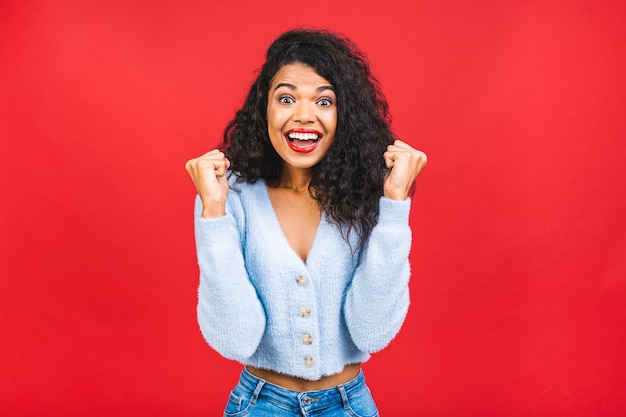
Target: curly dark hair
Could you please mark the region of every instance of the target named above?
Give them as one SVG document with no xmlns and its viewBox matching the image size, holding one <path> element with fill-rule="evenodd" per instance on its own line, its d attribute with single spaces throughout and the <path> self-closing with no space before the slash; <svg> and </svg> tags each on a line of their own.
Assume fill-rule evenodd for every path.
<svg viewBox="0 0 626 417">
<path fill-rule="evenodd" d="M 383 183 L 385 168 L 383 154 L 395 138 L 390 128 L 390 120 L 387 101 L 369 67 L 368 60 L 362 51 L 349 38 L 324 30 L 296 29 L 284 33 L 275 40 L 266 52 L 266 60 L 251 87 L 242 107 L 225 128 L 221 148 L 231 162 L 231 170 L 239 183 L 254 183 L 261 178 L 270 184 L 278 181 L 281 171 L 281 159 L 270 142 L 266 117 L 270 85 L 273 77 L 284 65 L 298 63 L 310 66 L 333 86 L 337 100 L 337 124 L 334 140 L 323 159 L 312 170 L 309 191 L 329 220 L 340 228 L 345 239 L 349 242 L 349 234 L 355 231 L 358 235 L 358 248 L 363 249 L 377 221 L 379 210 L 379 200 L 383 193 Z"/>
</svg>

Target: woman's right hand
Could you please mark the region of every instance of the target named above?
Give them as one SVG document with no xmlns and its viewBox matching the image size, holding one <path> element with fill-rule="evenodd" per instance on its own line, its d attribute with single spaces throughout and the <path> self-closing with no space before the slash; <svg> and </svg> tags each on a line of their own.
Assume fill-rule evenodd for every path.
<svg viewBox="0 0 626 417">
<path fill-rule="evenodd" d="M 203 205 L 202 217 L 206 218 L 219 217 L 225 215 L 226 211 L 225 206 L 229 188 L 227 176 L 227 171 L 230 166 L 230 162 L 220 150 L 215 149 L 197 158 L 191 159 L 185 163 L 185 167 L 189 174 L 195 186 Z"/>
</svg>

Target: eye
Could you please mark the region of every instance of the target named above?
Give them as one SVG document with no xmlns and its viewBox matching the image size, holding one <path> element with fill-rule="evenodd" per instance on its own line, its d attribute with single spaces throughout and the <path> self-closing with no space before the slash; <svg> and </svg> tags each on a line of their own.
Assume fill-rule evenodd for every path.
<svg viewBox="0 0 626 417">
<path fill-rule="evenodd" d="M 326 98 L 321 98 L 323 99 L 318 100 L 318 102 L 317 102 L 320 106 L 325 107 L 331 106 L 333 103 L 330 99 Z"/>
<path fill-rule="evenodd" d="M 295 103 L 295 101 L 292 97 L 288 96 L 282 96 L 278 99 L 280 103 L 287 104 L 291 104 Z"/>
</svg>

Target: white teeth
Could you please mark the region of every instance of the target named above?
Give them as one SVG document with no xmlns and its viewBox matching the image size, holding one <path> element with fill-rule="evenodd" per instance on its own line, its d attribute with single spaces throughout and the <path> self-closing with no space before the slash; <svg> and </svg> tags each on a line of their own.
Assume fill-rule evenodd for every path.
<svg viewBox="0 0 626 417">
<path fill-rule="evenodd" d="M 290 132 L 288 135 L 290 139 L 295 140 L 293 139 L 302 140 L 316 140 L 318 139 L 318 135 L 314 133 L 306 133 Z"/>
</svg>

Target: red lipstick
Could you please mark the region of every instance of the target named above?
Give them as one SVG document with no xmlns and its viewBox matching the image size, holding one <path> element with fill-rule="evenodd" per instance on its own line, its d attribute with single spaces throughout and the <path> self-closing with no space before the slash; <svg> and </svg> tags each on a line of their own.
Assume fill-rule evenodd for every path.
<svg viewBox="0 0 626 417">
<path fill-rule="evenodd" d="M 289 148 L 295 152 L 302 153 L 309 153 L 315 150 L 323 136 L 321 132 L 313 129 L 299 128 L 295 128 L 287 131 L 285 135 Z"/>
</svg>

